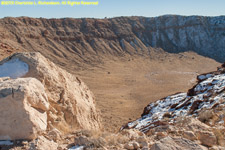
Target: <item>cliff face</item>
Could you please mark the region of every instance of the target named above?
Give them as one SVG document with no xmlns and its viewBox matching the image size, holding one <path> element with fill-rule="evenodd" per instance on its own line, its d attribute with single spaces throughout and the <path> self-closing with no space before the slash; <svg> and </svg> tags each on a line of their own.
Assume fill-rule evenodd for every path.
<svg viewBox="0 0 225 150">
<path fill-rule="evenodd" d="M 60 58 L 66 58 L 66 60 L 77 64 L 81 61 L 86 63 L 99 61 L 99 57 L 102 54 L 117 55 L 131 54 L 151 55 L 151 51 L 152 47 L 162 48 L 166 51 L 176 53 L 191 50 L 196 52 L 201 55 L 210 57 L 221 62 L 225 61 L 225 16 L 213 17 L 189 16 L 190 17 L 168 15 L 153 18 L 137 17 L 124 17 L 108 19 L 73 19 L 69 18 L 61 19 L 39 19 L 23 17 L 19 18 L 5 18 L 0 20 L 0 43 L 6 43 L 15 48 L 25 50 L 38 51 L 47 56 L 56 58 L 59 62 L 64 63 Z"/>
</svg>

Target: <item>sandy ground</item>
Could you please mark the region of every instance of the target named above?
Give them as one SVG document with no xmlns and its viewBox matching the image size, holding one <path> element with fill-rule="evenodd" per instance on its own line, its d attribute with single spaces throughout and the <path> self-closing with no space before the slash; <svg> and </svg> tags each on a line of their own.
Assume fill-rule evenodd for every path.
<svg viewBox="0 0 225 150">
<path fill-rule="evenodd" d="M 90 88 L 94 94 L 96 98 L 97 107 L 101 112 L 103 123 L 105 130 L 112 132 L 119 131 L 119 128 L 126 123 L 139 117 L 142 113 L 145 106 L 151 102 L 177 92 L 185 92 L 195 84 L 197 75 L 203 73 L 215 70 L 220 64 L 211 59 L 200 56 L 194 53 L 184 53 L 180 54 L 172 54 L 160 55 L 154 59 L 139 57 L 127 57 L 121 58 L 105 59 L 104 64 L 74 73 L 79 75 Z"/>
</svg>

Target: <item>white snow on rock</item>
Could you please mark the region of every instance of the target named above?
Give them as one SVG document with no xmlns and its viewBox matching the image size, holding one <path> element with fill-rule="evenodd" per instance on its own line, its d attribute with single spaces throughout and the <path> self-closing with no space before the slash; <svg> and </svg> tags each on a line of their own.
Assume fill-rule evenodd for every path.
<svg viewBox="0 0 225 150">
<path fill-rule="evenodd" d="M 208 92 L 210 90 L 212 90 L 218 93 L 222 91 L 225 87 L 225 74 L 220 74 L 222 75 L 218 75 L 211 78 L 209 78 L 206 80 L 205 80 L 197 85 L 195 89 L 195 92 L 199 93 Z"/>
<path fill-rule="evenodd" d="M 78 146 L 74 146 L 68 149 L 69 150 L 83 150 L 84 148 L 84 146 L 82 146 L 76 145 Z"/>
<path fill-rule="evenodd" d="M 22 61 L 17 58 L 16 59 L 12 59 L 8 61 L 1 65 L 0 66 L 0 77 L 9 77 L 14 79 L 17 78 L 21 77 L 27 74 L 25 73 L 28 73 L 29 69 L 29 68 L 28 64 Z"/>
<path fill-rule="evenodd" d="M 202 74 L 204 75 L 200 75 L 196 78 L 201 81 L 202 81 L 209 78 L 213 76 L 212 74 L 204 74 L 206 75 Z"/>
</svg>

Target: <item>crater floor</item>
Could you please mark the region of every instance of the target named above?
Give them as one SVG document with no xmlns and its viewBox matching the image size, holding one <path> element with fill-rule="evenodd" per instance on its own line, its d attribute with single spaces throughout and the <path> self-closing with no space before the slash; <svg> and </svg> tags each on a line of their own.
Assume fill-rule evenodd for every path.
<svg viewBox="0 0 225 150">
<path fill-rule="evenodd" d="M 128 56 L 121 58 L 106 58 L 103 64 L 82 71 L 74 72 L 75 74 L 79 75 L 90 88 L 96 98 L 97 107 L 101 112 L 103 123 L 105 130 L 112 132 L 118 131 L 121 126 L 130 121 L 138 118 L 142 113 L 145 106 L 151 102 L 155 101 L 169 95 L 179 92 L 185 92 L 195 84 L 197 75 L 203 73 L 215 70 L 220 64 L 211 59 L 203 57 L 191 52 L 185 52 L 187 53 L 171 54 L 166 53 L 154 56 L 154 59 L 147 57 L 145 58 L 137 56 L 132 57 Z"/>
</svg>

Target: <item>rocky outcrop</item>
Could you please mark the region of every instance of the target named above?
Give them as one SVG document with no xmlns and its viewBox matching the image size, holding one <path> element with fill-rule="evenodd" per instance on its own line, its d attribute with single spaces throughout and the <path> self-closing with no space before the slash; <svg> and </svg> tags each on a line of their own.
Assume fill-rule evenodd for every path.
<svg viewBox="0 0 225 150">
<path fill-rule="evenodd" d="M 212 147 L 216 145 L 224 146 L 225 140 L 224 129 L 225 99 L 225 69 L 223 64 L 217 71 L 204 74 L 197 76 L 198 83 L 191 89 L 186 93 L 179 93 L 166 97 L 155 102 L 151 103 L 145 108 L 141 118 L 138 119 L 129 123 L 120 129 L 137 129 L 151 136 L 155 136 L 159 139 L 168 135 L 175 134 L 186 138 L 192 141 L 196 141 L 199 140 L 201 144 L 208 147 Z"/>
<path fill-rule="evenodd" d="M 27 148 L 32 148 L 40 150 L 57 150 L 58 148 L 58 144 L 53 141 L 51 141 L 48 139 L 47 139 L 43 136 L 39 136 L 37 140 L 37 142 L 36 147 L 33 147 L 31 146 Z"/>
<path fill-rule="evenodd" d="M 206 145 L 207 146 L 212 147 L 212 146 L 217 144 L 217 139 L 213 132 L 203 131 L 199 131 L 197 134 L 199 140 L 201 141 L 202 145 Z"/>
<path fill-rule="evenodd" d="M 51 131 L 55 129 L 61 134 L 76 131 L 79 129 L 100 130 L 101 126 L 100 119 L 97 111 L 95 107 L 95 100 L 93 94 L 83 82 L 77 77 L 61 69 L 38 53 L 17 53 L 0 62 L 1 76 L 8 76 L 15 79 L 2 78 L 2 81 L 0 85 L 0 93 L 1 113 L 1 119 L 3 119 L 0 123 L 0 127 L 4 126 L 6 128 L 1 128 L 0 136 L 5 136 L 11 134 L 9 139 L 16 139 L 23 138 L 27 139 L 34 138 L 33 134 L 35 135 L 36 131 L 33 131 L 31 135 L 25 135 L 18 136 L 16 135 L 23 131 L 17 128 L 31 127 L 26 130 L 31 131 L 35 129 L 29 129 L 34 126 L 40 126 L 40 129 L 45 130 Z M 38 124 L 39 120 L 43 120 L 41 125 Z M 14 125 L 19 126 L 13 130 L 12 129 Z M 27 126 L 23 125 L 28 122 Z M 29 122 L 33 123 L 30 126 Z M 37 121 L 37 125 L 34 122 Z"/>
<path fill-rule="evenodd" d="M 0 140 L 4 140 L 27 139 L 32 139 L 36 138 L 38 134 L 45 131 L 47 128 L 47 112 L 49 108 L 49 103 L 45 92 L 44 87 L 37 79 L 31 78 L 19 78 L 19 79 L 4 81 L 6 82 L 0 82 L 0 136 Z"/>
<path fill-rule="evenodd" d="M 220 67 L 222 68 L 218 68 L 218 71 L 209 73 L 205 75 L 201 75 L 197 77 L 199 82 L 198 84 L 188 91 L 188 93 L 179 93 L 169 96 L 150 104 L 145 108 L 141 118 L 133 122 L 127 124 L 127 128 L 134 128 L 139 129 L 144 132 L 145 132 L 152 128 L 157 126 L 162 125 L 168 124 L 168 122 L 162 122 L 166 117 L 170 122 L 170 123 L 174 122 L 176 118 L 183 116 L 198 116 L 200 120 L 205 121 L 214 118 L 214 112 L 221 111 L 220 117 L 214 120 L 213 124 L 222 123 L 225 101 L 224 97 L 225 81 L 224 67 Z M 208 115 L 203 115 L 206 114 Z"/>
<path fill-rule="evenodd" d="M 140 55 L 151 55 L 152 49 L 151 47 L 157 48 L 161 48 L 168 52 L 177 53 L 191 50 L 201 55 L 209 57 L 221 62 L 225 61 L 225 48 L 224 44 L 225 38 L 225 16 L 214 17 L 192 16 L 184 17 L 186 16 L 167 15 L 153 18 L 141 17 L 123 17 L 108 19 L 76 19 L 68 18 L 58 19 L 30 18 L 26 17 L 14 18 L 4 18 L 0 20 L 0 43 L 9 45 L 16 49 L 20 49 L 24 51 L 38 51 L 48 58 L 52 58 L 54 62 L 62 65 L 69 65 L 71 63 L 78 65 L 82 65 L 80 63 L 92 64 L 99 63 L 102 55 L 109 55 L 122 56 L 126 54 L 131 55 L 137 54 Z"/>
</svg>

